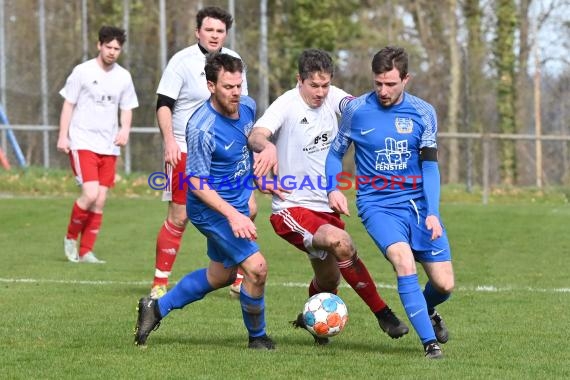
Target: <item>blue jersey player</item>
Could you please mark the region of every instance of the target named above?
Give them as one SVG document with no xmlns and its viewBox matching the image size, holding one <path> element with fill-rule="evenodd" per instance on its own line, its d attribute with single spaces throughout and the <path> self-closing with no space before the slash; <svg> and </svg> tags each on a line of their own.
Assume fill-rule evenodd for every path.
<svg viewBox="0 0 570 380">
<path fill-rule="evenodd" d="M 368 233 L 393 266 L 397 276 L 398 293 L 405 310 L 424 347 L 426 357 L 432 359 L 443 357 L 439 343 L 446 343 L 448 339 L 448 329 L 434 307 L 448 299 L 454 286 L 454 279 L 449 242 L 439 216 L 440 178 L 437 160 L 437 147 L 436 143 L 437 121 L 435 110 L 430 104 L 404 91 L 405 86 L 409 79 L 407 54 L 403 48 L 388 46 L 379 51 L 372 60 L 372 67 L 375 90 L 365 94 L 348 104 L 342 116 L 338 134 L 333 143 L 326 160 L 326 176 L 332 181 L 328 195 L 330 208 L 338 212 L 349 215 L 346 197 L 338 190 L 353 180 L 342 172 L 342 159 L 350 144 L 354 142 L 356 173 L 353 181 L 357 187 L 356 200 L 359 215 Z M 416 261 L 421 263 L 429 279 L 422 294 L 416 268 Z"/>
<path fill-rule="evenodd" d="M 247 148 L 247 138 L 255 119 L 255 102 L 247 96 L 240 97 L 243 78 L 243 65 L 240 59 L 227 54 L 216 53 L 208 57 L 205 68 L 207 85 L 211 95 L 210 100 L 196 110 L 189 121 L 186 130 L 188 157 L 184 182 L 188 182 L 187 209 L 188 218 L 199 231 L 207 237 L 207 253 L 210 259 L 209 266 L 187 274 L 178 284 L 158 300 L 146 297 L 139 300 L 137 325 L 135 331 L 135 344 L 144 346 L 150 333 L 171 310 L 181 308 L 204 297 L 209 292 L 229 285 L 235 280 L 238 265 L 245 273 L 240 292 L 240 301 L 244 323 L 249 335 L 249 349 L 274 349 L 274 343 L 266 334 L 264 292 L 267 269 L 266 261 L 254 240 L 257 236 L 255 226 L 248 216 L 248 201 L 253 189 L 251 168 L 252 154 Z"/>
</svg>

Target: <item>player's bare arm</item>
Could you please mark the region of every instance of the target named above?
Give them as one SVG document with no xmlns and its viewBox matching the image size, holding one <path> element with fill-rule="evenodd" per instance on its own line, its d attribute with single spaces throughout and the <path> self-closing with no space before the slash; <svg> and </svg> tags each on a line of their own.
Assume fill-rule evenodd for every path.
<svg viewBox="0 0 570 380">
<path fill-rule="evenodd" d="M 350 212 L 349 212 L 347 199 L 341 191 L 337 190 L 333 190 L 328 194 L 329 206 L 332 210 L 340 214 L 344 214 L 350 217 Z"/>
<path fill-rule="evenodd" d="M 269 141 L 272 134 L 268 129 L 261 127 L 254 127 L 248 138 L 248 145 L 251 150 L 256 153 L 254 156 L 254 162 L 253 166 L 254 172 L 254 176 L 259 177 L 268 175 L 272 171 L 274 175 L 278 175 L 278 164 L 276 148 L 274 144 Z"/>
<path fill-rule="evenodd" d="M 256 226 L 250 218 L 241 213 L 230 204 L 220 197 L 216 190 L 204 185 L 204 182 L 199 178 L 195 177 L 191 177 L 190 182 L 193 188 L 189 190 L 208 206 L 215 211 L 218 212 L 227 218 L 235 237 L 253 240 L 257 239 L 257 235 Z"/>
<path fill-rule="evenodd" d="M 181 158 L 181 151 L 178 145 L 175 140 L 173 131 L 172 122 L 172 112 L 170 108 L 166 106 L 162 106 L 157 109 L 157 117 L 158 125 L 162 135 L 164 144 L 164 158 L 165 162 L 169 163 L 175 167 Z"/>
<path fill-rule="evenodd" d="M 66 100 L 63 104 L 60 116 L 59 128 L 60 127 L 57 145 L 57 150 L 67 154 L 70 151 L 69 146 L 69 138 L 68 134 L 72 115 L 75 105 L 71 103 Z"/>
<path fill-rule="evenodd" d="M 118 132 L 116 138 L 115 136 L 114 144 L 118 146 L 125 146 L 128 141 L 131 128 L 132 120 L 132 110 L 121 110 L 120 115 L 120 123 L 121 127 Z"/>
</svg>

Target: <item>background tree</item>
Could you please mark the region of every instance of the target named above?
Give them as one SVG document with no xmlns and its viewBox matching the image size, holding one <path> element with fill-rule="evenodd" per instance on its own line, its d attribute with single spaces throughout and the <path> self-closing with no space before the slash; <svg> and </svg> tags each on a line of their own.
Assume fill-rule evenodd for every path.
<svg viewBox="0 0 570 380">
<path fill-rule="evenodd" d="M 448 29 L 449 63 L 449 74 L 450 72 L 447 120 L 447 128 L 449 132 L 455 133 L 459 131 L 458 118 L 460 103 L 461 71 L 461 62 L 458 42 L 456 14 L 457 10 L 457 0 L 447 0 L 447 5 L 446 9 L 447 13 Z M 448 143 L 448 183 L 459 183 L 459 166 L 460 158 L 459 141 L 456 139 L 451 139 Z"/>
<path fill-rule="evenodd" d="M 502 133 L 509 134 L 515 133 L 517 129 L 515 116 L 516 110 L 516 96 L 515 71 L 517 60 L 514 49 L 515 45 L 515 34 L 517 26 L 517 11 L 514 0 L 496 0 L 496 35 L 494 48 L 495 62 L 497 73 L 497 105 L 499 118 L 498 123 L 499 128 Z M 501 163 L 500 167 L 502 183 L 508 185 L 514 185 L 516 181 L 516 155 L 514 142 L 509 140 L 501 140 L 500 145 L 500 155 Z"/>
</svg>

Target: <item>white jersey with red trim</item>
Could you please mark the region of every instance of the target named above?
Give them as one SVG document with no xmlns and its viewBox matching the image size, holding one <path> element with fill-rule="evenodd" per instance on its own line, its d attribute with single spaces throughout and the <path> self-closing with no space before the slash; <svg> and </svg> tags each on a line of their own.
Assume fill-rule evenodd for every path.
<svg viewBox="0 0 570 380">
<path fill-rule="evenodd" d="M 327 182 L 324 174 L 325 162 L 331 143 L 338 131 L 337 113 L 339 116 L 344 107 L 352 97 L 342 89 L 332 86 L 323 104 L 317 108 L 310 108 L 301 96 L 298 87 L 287 91 L 273 102 L 253 127 L 262 127 L 271 131 L 273 135 L 273 141 L 276 145 L 279 164 L 279 183 L 291 191 L 284 201 L 274 195 L 272 203 L 273 213 L 291 207 L 303 207 L 317 211 L 332 212 L 328 205 L 328 200 L 326 190 Z"/>
<path fill-rule="evenodd" d="M 204 69 L 206 61 L 206 56 L 201 50 L 197 43 L 180 51 L 173 56 L 168 63 L 163 73 L 156 93 L 176 100 L 172 113 L 172 127 L 175 139 L 182 152 L 187 153 L 187 148 L 185 138 L 185 132 L 187 123 L 192 115 L 211 95 L 207 87 L 207 83 Z M 237 53 L 230 49 L 223 47 L 220 52 L 242 59 Z M 243 74 L 242 95 L 248 94 L 245 70 Z"/>
<path fill-rule="evenodd" d="M 114 141 L 118 131 L 119 125 L 118 110 L 128 110 L 138 107 L 138 100 L 130 73 L 116 62 L 108 72 L 98 64 L 96 59 L 92 59 L 76 66 L 68 78 L 64 87 L 59 93 L 69 102 L 75 104 L 69 128 L 69 141 L 71 150 L 89 150 L 99 154 L 114 155 L 120 155 L 120 147 L 115 145 Z"/>
</svg>

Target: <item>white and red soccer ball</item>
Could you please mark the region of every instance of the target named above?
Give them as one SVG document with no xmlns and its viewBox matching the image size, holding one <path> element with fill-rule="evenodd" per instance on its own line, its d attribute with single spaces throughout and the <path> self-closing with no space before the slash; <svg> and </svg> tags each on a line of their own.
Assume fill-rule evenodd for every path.
<svg viewBox="0 0 570 380">
<path fill-rule="evenodd" d="M 342 299 L 336 295 L 331 293 L 318 293 L 308 299 L 304 306 L 303 313 L 303 319 L 308 330 L 313 334 L 319 337 L 331 337 L 339 334 L 344 328 L 348 320 L 348 311 L 346 305 Z"/>
</svg>

